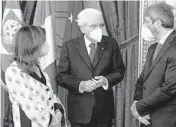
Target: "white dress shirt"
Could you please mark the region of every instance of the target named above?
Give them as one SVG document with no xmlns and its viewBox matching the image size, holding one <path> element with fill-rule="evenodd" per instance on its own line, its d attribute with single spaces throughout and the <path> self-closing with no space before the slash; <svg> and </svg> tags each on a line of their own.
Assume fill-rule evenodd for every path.
<svg viewBox="0 0 176 127">
<path fill-rule="evenodd" d="M 84 38 L 86 47 L 88 54 L 90 53 L 90 46 L 88 46 L 92 43 L 95 43 L 95 47 L 97 48 L 97 43 L 99 42 L 94 42 L 90 41 L 84 34 Z M 104 88 L 102 89 L 107 90 L 109 85 L 109 84 L 107 79 L 105 77 L 106 81 L 106 84 L 101 86 Z M 79 92 L 81 93 L 85 92 L 84 91 L 80 89 L 80 86 L 79 88 Z"/>
<path fill-rule="evenodd" d="M 170 30 L 165 34 L 165 35 L 161 37 L 160 41 L 158 43 L 162 44 L 162 46 L 169 35 L 170 35 L 173 30 L 174 29 Z"/>
<path fill-rule="evenodd" d="M 161 37 L 161 39 L 157 42 L 158 44 L 155 50 L 156 50 L 154 53 L 153 60 L 154 61 L 158 53 L 159 52 L 163 45 L 167 38 L 171 33 L 173 30 L 169 30 L 165 35 Z M 156 51 L 157 51 L 158 51 L 157 53 Z"/>
<path fill-rule="evenodd" d="M 95 43 L 95 48 L 97 48 L 97 42 L 93 42 L 86 38 L 88 37 L 84 36 L 85 43 L 88 54 L 90 54 L 90 45 L 91 43 Z"/>
</svg>

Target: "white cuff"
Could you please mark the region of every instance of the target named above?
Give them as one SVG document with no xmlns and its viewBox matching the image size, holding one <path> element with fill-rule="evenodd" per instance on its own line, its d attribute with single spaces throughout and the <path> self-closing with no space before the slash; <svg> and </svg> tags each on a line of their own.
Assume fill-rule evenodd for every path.
<svg viewBox="0 0 176 127">
<path fill-rule="evenodd" d="M 80 85 L 82 82 L 82 80 L 79 85 L 79 93 L 83 93 L 84 91 L 85 90 L 81 90 Z"/>
<path fill-rule="evenodd" d="M 109 84 L 107 78 L 105 78 L 106 82 L 104 86 L 103 84 L 102 86 L 104 90 L 108 90 Z"/>
</svg>

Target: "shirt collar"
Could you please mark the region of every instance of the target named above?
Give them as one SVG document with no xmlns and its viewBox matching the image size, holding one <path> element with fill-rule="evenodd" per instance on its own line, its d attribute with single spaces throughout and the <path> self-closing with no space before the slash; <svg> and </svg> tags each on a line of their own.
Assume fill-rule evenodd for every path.
<svg viewBox="0 0 176 127">
<path fill-rule="evenodd" d="M 88 46 L 92 43 L 95 43 L 97 46 L 97 42 L 94 42 L 90 41 L 84 34 L 84 38 L 86 47 L 90 47 Z"/>
<path fill-rule="evenodd" d="M 168 36 L 170 35 L 173 30 L 169 30 L 160 40 L 161 41 L 157 42 L 163 45 Z"/>
</svg>

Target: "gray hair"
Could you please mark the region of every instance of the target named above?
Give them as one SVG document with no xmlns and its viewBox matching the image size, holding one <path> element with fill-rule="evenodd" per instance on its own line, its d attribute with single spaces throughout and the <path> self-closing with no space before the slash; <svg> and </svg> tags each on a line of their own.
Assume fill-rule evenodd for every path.
<svg viewBox="0 0 176 127">
<path fill-rule="evenodd" d="M 151 22 L 154 22 L 159 19 L 162 23 L 162 26 L 165 28 L 173 28 L 174 24 L 174 18 L 173 9 L 175 9 L 171 6 L 163 2 L 159 2 L 161 3 L 158 3 L 151 5 L 145 9 L 144 13 L 144 17 L 145 16 L 151 17 L 149 18 L 153 21 Z"/>
<path fill-rule="evenodd" d="M 77 15 L 77 20 L 75 21 L 77 21 L 79 26 L 83 26 L 87 24 L 88 24 L 89 19 L 92 19 L 94 15 L 95 16 L 98 16 L 96 15 L 102 16 L 102 12 L 96 9 L 92 8 L 87 8 L 83 10 Z"/>
</svg>

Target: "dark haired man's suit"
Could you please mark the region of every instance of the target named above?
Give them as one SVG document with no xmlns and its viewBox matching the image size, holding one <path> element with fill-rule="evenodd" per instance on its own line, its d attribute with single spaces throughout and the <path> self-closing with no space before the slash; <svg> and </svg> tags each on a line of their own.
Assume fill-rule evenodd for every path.
<svg viewBox="0 0 176 127">
<path fill-rule="evenodd" d="M 123 79 L 124 75 L 125 69 L 121 56 L 120 52 L 119 47 L 116 41 L 110 37 L 106 36 L 103 36 L 102 41 L 97 44 L 97 49 L 95 57 L 93 63 L 91 63 L 87 51 L 85 44 L 84 36 L 83 35 L 79 37 L 71 40 L 63 44 L 61 55 L 58 68 L 59 69 L 59 73 L 56 78 L 57 84 L 69 90 L 67 99 L 68 101 L 67 105 L 68 107 L 68 119 L 72 122 L 76 123 L 85 124 L 89 123 L 92 117 L 93 106 L 94 108 L 95 106 L 97 115 L 96 118 L 102 122 L 111 121 L 114 115 L 114 107 L 113 92 L 112 87 L 117 84 Z M 104 90 L 101 86 L 92 92 L 79 93 L 79 85 L 81 81 L 92 79 L 93 77 L 101 75 L 107 78 L 109 85 L 108 90 Z"/>
<path fill-rule="evenodd" d="M 167 38 L 164 43 L 162 47 L 158 53 L 154 61 L 152 61 L 154 52 L 155 52 L 156 44 L 151 45 L 148 51 L 147 59 L 142 72 L 139 79 L 138 80 L 136 85 L 136 89 L 134 97 L 134 100 L 139 100 L 136 104 L 136 108 L 140 115 L 150 114 L 151 120 L 151 127 L 176 127 L 176 33 L 174 30 Z"/>
</svg>

